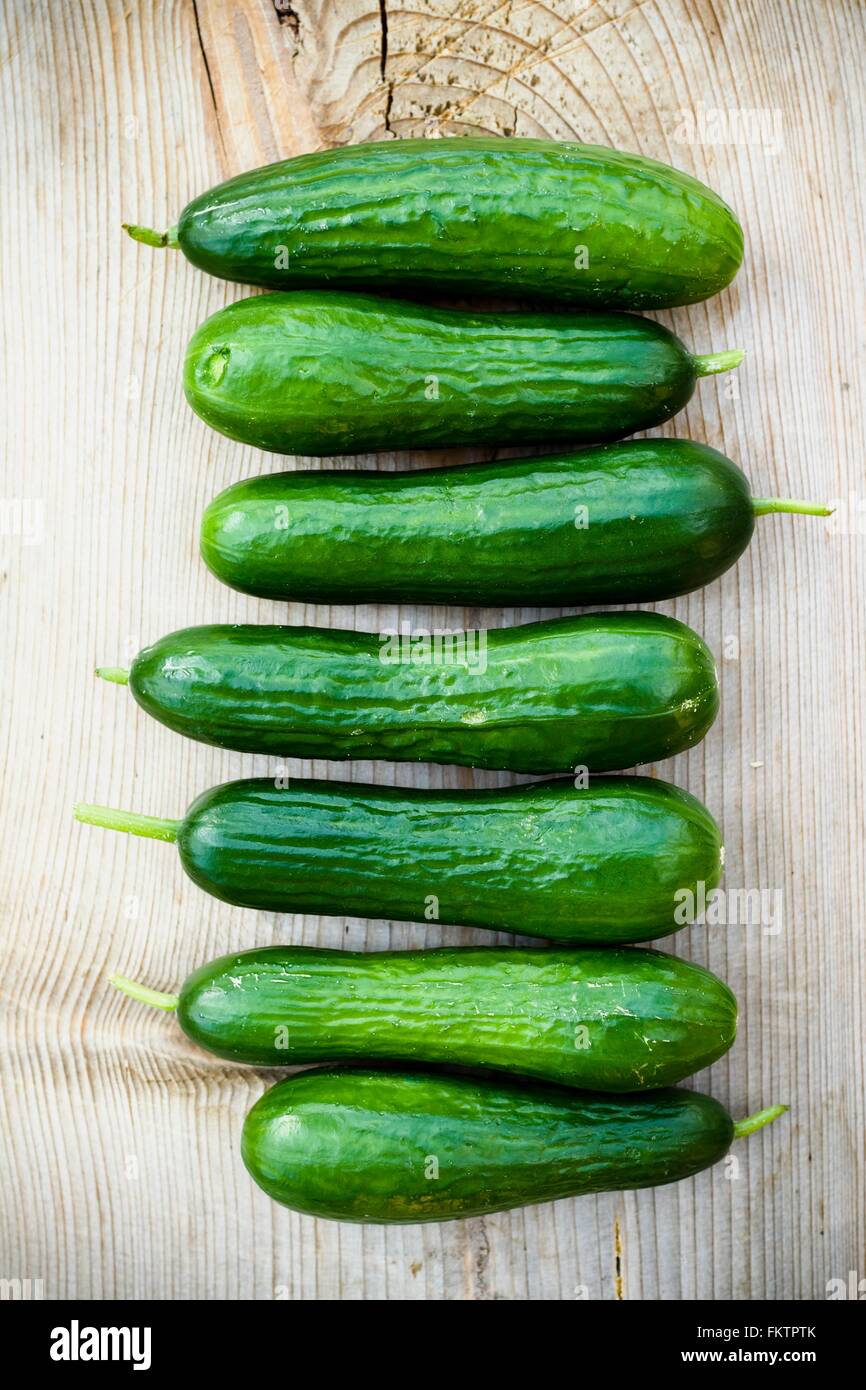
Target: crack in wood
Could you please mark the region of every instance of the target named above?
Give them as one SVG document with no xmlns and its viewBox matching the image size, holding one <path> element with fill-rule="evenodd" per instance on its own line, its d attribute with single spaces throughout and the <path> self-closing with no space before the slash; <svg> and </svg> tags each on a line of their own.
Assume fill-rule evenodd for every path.
<svg viewBox="0 0 866 1390">
<path fill-rule="evenodd" d="M 380 48 L 380 77 L 386 88 L 386 96 L 384 112 L 384 127 L 387 132 L 393 134 L 390 122 L 394 95 L 394 82 L 388 80 L 386 75 L 388 55 L 388 25 L 387 0 L 379 0 L 380 30 L 381 35 Z"/>
<path fill-rule="evenodd" d="M 295 38 L 299 38 L 300 28 L 300 16 L 288 0 L 273 0 L 274 8 L 280 25 L 287 25 Z"/>
<path fill-rule="evenodd" d="M 192 0 L 192 5 L 197 39 L 203 62 L 221 145 L 225 154 L 226 147 L 221 125 L 216 93 L 210 66 L 203 39 L 198 8 L 197 0 Z"/>
</svg>

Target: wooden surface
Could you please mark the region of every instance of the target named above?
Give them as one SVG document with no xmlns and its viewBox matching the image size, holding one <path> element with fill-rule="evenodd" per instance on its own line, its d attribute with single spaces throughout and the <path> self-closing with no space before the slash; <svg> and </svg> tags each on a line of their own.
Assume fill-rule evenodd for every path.
<svg viewBox="0 0 866 1390">
<path fill-rule="evenodd" d="M 522 1 L 299 0 L 280 18 L 270 0 L 68 0 L 60 6 L 5 0 L 0 50 L 3 216 L 2 491 L 3 749 L 0 1277 L 43 1279 L 45 1297 L 448 1299 L 711 1299 L 824 1296 L 828 1280 L 864 1274 L 864 534 L 863 324 L 864 7 L 855 0 Z M 286 609 L 230 594 L 197 560 L 197 520 L 208 499 L 230 482 L 282 463 L 211 434 L 183 403 L 178 374 L 185 341 L 204 316 L 243 292 L 206 278 L 176 254 L 151 252 L 122 237 L 122 219 L 168 225 L 188 198 L 224 176 L 269 159 L 342 141 L 472 131 L 578 138 L 657 155 L 704 178 L 738 209 L 747 231 L 747 260 L 734 288 L 710 303 L 664 316 L 697 351 L 743 344 L 749 355 L 736 380 L 705 380 L 675 429 L 721 448 L 745 466 L 757 493 L 845 499 L 838 521 L 765 519 L 740 566 L 704 592 L 662 607 L 698 628 L 720 657 L 723 713 L 702 747 L 655 770 L 703 797 L 725 827 L 728 884 L 783 892 L 778 933 L 738 926 L 686 929 L 669 945 L 725 977 L 741 1000 L 741 1033 L 732 1053 L 695 1081 L 739 1113 L 784 1100 L 791 1115 L 737 1150 L 737 1161 L 670 1189 L 571 1201 L 463 1223 L 386 1230 L 315 1222 L 275 1207 L 247 1178 L 237 1153 L 242 1116 L 266 1080 L 197 1053 L 170 1019 L 122 1000 L 105 982 L 115 968 L 167 990 L 214 954 L 278 940 L 361 948 L 492 939 L 455 929 L 260 915 L 214 903 L 184 879 L 172 848 L 73 825 L 70 807 L 81 798 L 174 816 L 212 782 L 267 769 L 267 762 L 186 743 L 141 714 L 125 691 L 93 680 L 94 663 L 123 663 L 142 644 L 176 627 L 209 620 L 281 620 Z M 761 143 L 683 143 L 683 112 L 761 110 L 773 137 Z M 396 611 L 295 607 L 288 619 L 380 629 Z M 356 765 L 355 778 L 470 786 L 467 772 Z M 532 619 L 536 610 L 448 613 L 470 625 Z"/>
</svg>

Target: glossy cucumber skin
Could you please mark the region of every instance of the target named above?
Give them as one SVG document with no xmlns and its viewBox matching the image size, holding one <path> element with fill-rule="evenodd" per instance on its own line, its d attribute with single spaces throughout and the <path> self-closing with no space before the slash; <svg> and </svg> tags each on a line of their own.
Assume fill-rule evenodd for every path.
<svg viewBox="0 0 866 1390">
<path fill-rule="evenodd" d="M 231 304 L 204 322 L 189 341 L 184 368 L 184 389 L 190 406 L 212 427 L 235 440 L 276 452 L 316 456 L 451 445 L 516 444 L 547 440 L 606 441 L 658 425 L 683 408 L 695 390 L 695 363 L 683 344 L 661 324 L 632 315 L 465 312 L 347 293 L 300 291 L 259 296 Z"/>
<path fill-rule="evenodd" d="M 236 905 L 274 911 L 419 921 L 434 920 L 561 940 L 618 943 L 646 940 L 677 930 L 681 891 L 705 882 L 708 891 L 719 882 L 722 856 L 720 833 L 708 810 L 687 793 L 650 777 L 593 778 L 585 788 L 565 779 L 490 790 L 437 791 L 291 778 L 287 787 L 265 779 L 226 783 L 200 795 L 178 827 L 177 842 L 184 870 L 206 891 Z"/>
<path fill-rule="evenodd" d="M 656 601 L 684 594 L 707 584 L 734 564 L 751 540 L 755 517 L 748 483 L 740 469 L 716 450 L 688 440 L 654 439 L 623 442 L 552 457 L 409 471 L 293 472 L 255 477 L 229 488 L 210 503 L 202 521 L 201 552 L 208 566 L 228 586 L 262 597 L 326 603 L 408 602 L 468 605 L 575 605 Z"/>
<path fill-rule="evenodd" d="M 307 1214 L 347 1221 L 412 1223 L 466 1217 L 587 1193 L 643 1188 L 681 1180 L 715 1163 L 725 1155 L 733 1139 L 733 1123 L 722 1105 L 704 1094 L 674 1089 L 617 1097 L 435 1075 L 335 1069 L 308 1071 L 272 1087 L 252 1108 L 243 1126 L 242 1157 L 251 1176 L 275 1200 Z"/>
<path fill-rule="evenodd" d="M 283 1066 L 346 1059 L 382 1059 L 493 1068 L 586 1089 L 621 1092 L 672 1085 L 714 1061 L 733 1045 L 738 1009 L 731 991 L 709 972 L 669 955 L 647 950 L 588 949 L 446 948 L 412 951 L 362 953 L 294 947 L 270 947 L 223 957 L 197 970 L 183 985 L 177 1015 L 190 1039 L 219 1057 L 255 1065 Z"/>
<path fill-rule="evenodd" d="M 540 297 L 585 307 L 659 308 L 696 302 L 716 294 L 734 278 L 743 257 L 743 234 L 736 217 L 716 194 L 689 176 L 658 162 L 600 147 L 521 138 L 469 137 L 370 143 L 306 155 L 244 173 L 194 199 L 183 211 L 177 226 L 177 244 L 195 265 L 225 279 L 286 289 L 301 286 L 376 285 Z"/>
<path fill-rule="evenodd" d="M 177 732 L 208 743 L 237 750 L 303 758 L 415 760 L 535 773 L 565 772 L 582 765 L 592 771 L 618 770 L 668 757 L 700 741 L 718 712 L 718 685 L 713 657 L 699 636 L 676 620 L 650 613 L 614 613 L 569 618 L 470 635 L 462 647 L 413 647 L 372 633 L 298 627 L 222 625 L 187 629 L 170 635 L 140 653 L 132 664 L 129 683 L 136 700 L 146 711 Z"/>
</svg>

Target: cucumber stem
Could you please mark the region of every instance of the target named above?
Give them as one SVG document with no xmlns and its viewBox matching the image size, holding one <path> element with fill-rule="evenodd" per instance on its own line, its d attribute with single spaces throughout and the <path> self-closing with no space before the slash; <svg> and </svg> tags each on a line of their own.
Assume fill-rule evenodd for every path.
<svg viewBox="0 0 866 1390">
<path fill-rule="evenodd" d="M 97 667 L 94 672 L 97 677 L 106 681 L 121 685 L 128 685 L 129 679 L 129 671 L 123 668 L 109 667 Z"/>
<path fill-rule="evenodd" d="M 771 1123 L 789 1109 L 788 1105 L 774 1105 L 734 1123 L 734 1139 L 736 1140 L 750 1135 L 767 1125 Z"/>
<path fill-rule="evenodd" d="M 158 232 L 152 229 L 134 224 L 122 223 L 123 228 L 133 240 L 155 248 L 163 248 L 167 247 L 176 248 L 178 244 L 177 233 L 177 228 L 171 228 L 165 232 Z"/>
<path fill-rule="evenodd" d="M 83 823 L 141 836 L 169 842 L 176 841 L 181 821 L 164 819 L 85 803 L 78 803 L 74 808 L 75 819 Z"/>
<path fill-rule="evenodd" d="M 699 377 L 727 372 L 738 367 L 745 357 L 745 350 L 737 349 L 721 352 L 693 356 L 695 373 Z"/>
<path fill-rule="evenodd" d="M 172 1011 L 177 1009 L 179 1002 L 179 996 L 156 991 L 120 975 L 110 975 L 109 983 L 131 998 L 148 1005 L 167 1011 Z"/>
<path fill-rule="evenodd" d="M 770 497 L 753 499 L 753 508 L 756 516 L 780 513 L 790 513 L 826 517 L 833 514 L 834 508 L 812 502 L 792 499 Z"/>
</svg>

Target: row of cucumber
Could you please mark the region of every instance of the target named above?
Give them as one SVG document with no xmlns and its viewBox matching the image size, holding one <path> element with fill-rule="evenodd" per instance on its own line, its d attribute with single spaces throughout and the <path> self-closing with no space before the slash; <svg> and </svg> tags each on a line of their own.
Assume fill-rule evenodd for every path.
<svg viewBox="0 0 866 1390">
<path fill-rule="evenodd" d="M 336 1058 L 481 1067 L 532 1077 L 546 1085 L 475 1080 L 454 1075 L 337 1068 L 306 1071 L 268 1090 L 246 1118 L 242 1154 L 255 1179 L 277 1200 L 311 1214 L 345 1220 L 414 1222 L 475 1214 L 579 1193 L 660 1184 L 689 1176 L 723 1157 L 732 1142 L 775 1118 L 784 1107 L 775 1107 L 734 1124 L 722 1105 L 705 1095 L 675 1088 L 673 1084 L 723 1055 L 735 1038 L 737 1007 L 732 993 L 707 970 L 648 950 L 547 950 L 446 948 L 435 950 L 363 953 L 276 946 L 222 958 L 193 973 L 176 997 L 158 993 L 116 976 L 113 983 L 140 1001 L 177 1012 L 183 1030 L 195 1043 L 228 1060 L 260 1066 L 314 1063 Z"/>
<path fill-rule="evenodd" d="M 698 800 L 654 778 L 601 776 L 679 753 L 702 739 L 719 709 L 716 667 L 704 642 L 686 626 L 657 614 L 620 611 L 476 633 L 438 632 L 446 654 L 431 657 L 432 634 L 263 626 L 207 626 L 174 633 L 138 654 L 129 670 L 99 668 L 169 728 L 216 746 L 293 758 L 419 760 L 569 777 L 488 791 L 434 791 L 281 777 L 233 782 L 204 793 L 178 821 L 81 804 L 78 819 L 176 843 L 185 872 L 216 898 L 251 908 L 482 926 L 584 947 L 453 949 L 362 954 L 280 946 L 225 957 L 195 972 L 175 997 L 116 976 L 126 994 L 176 1013 L 187 1036 L 219 1056 L 255 1065 L 375 1061 L 377 1070 L 313 1069 L 274 1086 L 248 1115 L 242 1153 L 253 1178 L 278 1201 L 317 1215 L 365 1221 L 439 1221 L 582 1192 L 666 1183 L 699 1171 L 784 1109 L 778 1105 L 736 1124 L 714 1099 L 672 1086 L 722 1055 L 735 1040 L 736 1000 L 710 972 L 652 950 L 620 948 L 677 930 L 683 897 L 718 884 L 724 855 L 719 827 Z M 268 450 L 314 455 L 461 444 L 596 443 L 597 449 L 415 472 L 303 471 L 256 478 L 225 491 L 204 514 L 201 554 L 219 579 L 253 595 L 308 601 L 548 605 L 653 601 L 691 591 L 723 573 L 745 550 L 758 515 L 825 508 L 752 495 L 742 471 L 716 451 L 682 439 L 609 442 L 666 421 L 690 399 L 698 377 L 737 366 L 741 352 L 694 355 L 660 324 L 618 311 L 697 302 L 727 285 L 742 261 L 742 232 L 730 208 L 695 180 L 649 160 L 579 145 L 474 138 L 382 143 L 324 152 L 253 171 L 194 200 L 169 234 L 128 227 L 137 240 L 178 248 L 209 273 L 275 290 L 220 310 L 191 339 L 183 381 L 190 405 L 222 434 Z M 468 312 L 369 297 L 361 289 L 552 297 L 566 312 Z M 498 1082 L 427 1070 L 378 1070 L 379 1062 L 488 1068 L 533 1080 Z"/>
</svg>

